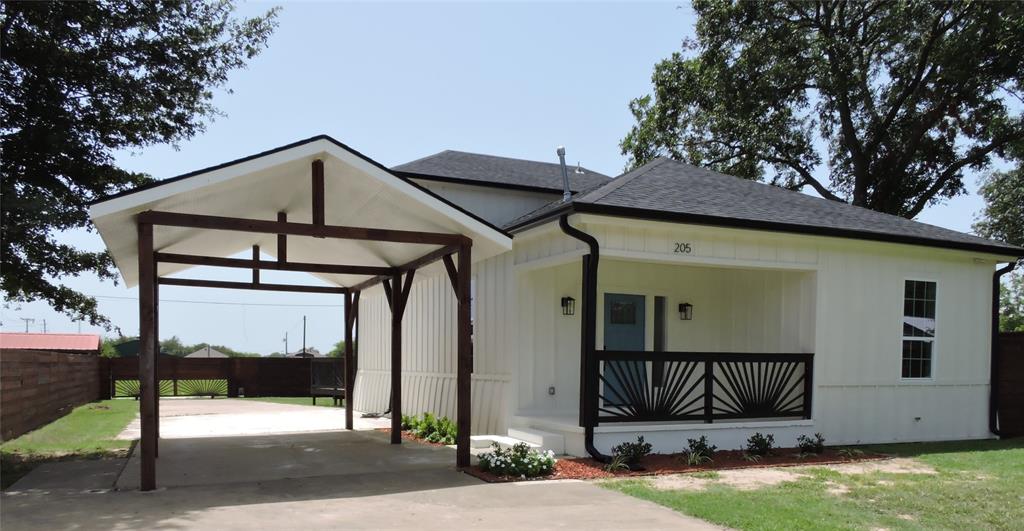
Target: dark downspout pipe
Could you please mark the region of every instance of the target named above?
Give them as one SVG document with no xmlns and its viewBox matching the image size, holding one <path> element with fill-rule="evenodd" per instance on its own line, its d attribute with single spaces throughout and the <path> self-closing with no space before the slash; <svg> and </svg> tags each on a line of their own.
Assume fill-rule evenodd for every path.
<svg viewBox="0 0 1024 531">
<path fill-rule="evenodd" d="M 566 235 L 581 241 L 589 246 L 589 254 L 583 257 L 582 307 L 583 311 L 581 327 L 581 354 L 583 375 L 581 388 L 582 404 L 582 419 L 585 432 L 585 450 L 598 462 L 607 462 L 611 459 L 594 448 L 594 408 L 592 402 L 594 394 L 588 387 L 590 380 L 589 376 L 597 369 L 591 366 L 594 362 L 596 318 L 597 279 L 599 260 L 599 246 L 597 240 L 592 236 L 570 225 L 568 221 L 569 212 L 559 217 L 559 226 Z"/>
<path fill-rule="evenodd" d="M 989 431 L 995 435 L 1002 436 L 998 423 L 999 397 L 998 383 L 1000 374 L 999 367 L 999 330 L 1001 277 L 1005 274 L 1011 272 L 1016 266 L 1017 262 L 1011 262 L 1006 266 L 995 271 L 993 275 L 992 294 L 992 319 L 991 326 L 990 392 L 989 415 Z"/>
</svg>

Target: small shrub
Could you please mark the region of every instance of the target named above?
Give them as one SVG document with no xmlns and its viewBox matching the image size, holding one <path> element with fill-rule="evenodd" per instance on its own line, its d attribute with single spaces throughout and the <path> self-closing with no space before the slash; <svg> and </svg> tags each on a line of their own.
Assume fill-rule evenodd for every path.
<svg viewBox="0 0 1024 531">
<path fill-rule="evenodd" d="M 761 461 L 761 456 L 759 455 L 752 454 L 748 453 L 744 453 L 743 458 L 744 460 L 749 462 L 756 463 Z"/>
<path fill-rule="evenodd" d="M 456 443 L 457 426 L 453 421 L 446 417 L 438 418 L 429 412 L 423 414 L 422 418 L 415 416 L 402 415 L 402 429 L 407 430 L 415 436 L 423 439 L 429 442 L 450 445 Z"/>
<path fill-rule="evenodd" d="M 625 464 L 629 465 L 633 465 L 639 462 L 644 457 L 648 455 L 652 452 L 652 444 L 645 442 L 643 435 L 638 436 L 637 442 L 625 442 L 615 446 L 612 449 L 613 457 L 621 457 Z"/>
<path fill-rule="evenodd" d="M 772 434 L 764 435 L 758 432 L 749 437 L 747 441 L 746 452 L 748 455 L 761 456 L 767 456 L 771 454 L 775 447 L 774 437 Z"/>
<path fill-rule="evenodd" d="M 865 454 L 862 450 L 854 448 L 842 448 L 838 450 L 838 454 L 843 457 L 847 459 L 852 459 L 863 456 Z"/>
<path fill-rule="evenodd" d="M 800 435 L 797 439 L 799 449 L 801 454 L 820 454 L 824 452 L 825 446 L 825 438 L 819 433 L 815 433 L 813 437 L 810 437 L 806 435 Z"/>
<path fill-rule="evenodd" d="M 629 464 L 626 463 L 624 456 L 620 455 L 616 455 L 611 457 L 611 460 L 605 465 L 604 469 L 606 472 L 610 472 L 614 473 L 620 470 L 629 470 Z"/>
<path fill-rule="evenodd" d="M 687 463 L 692 466 L 699 466 L 713 461 L 713 457 L 714 453 L 717 449 L 717 447 L 708 443 L 707 437 L 702 435 L 697 439 L 688 439 L 688 448 L 684 454 Z"/>
<path fill-rule="evenodd" d="M 503 448 L 494 442 L 493 451 L 479 455 L 479 462 L 481 469 L 500 476 L 536 477 L 549 474 L 553 472 L 556 460 L 552 451 L 541 452 L 532 449 L 525 443 L 519 443 L 510 448 Z"/>
</svg>

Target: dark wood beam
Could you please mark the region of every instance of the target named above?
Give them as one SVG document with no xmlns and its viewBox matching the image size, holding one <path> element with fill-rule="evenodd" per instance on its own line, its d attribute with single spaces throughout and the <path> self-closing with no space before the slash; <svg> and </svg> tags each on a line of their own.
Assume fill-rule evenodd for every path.
<svg viewBox="0 0 1024 531">
<path fill-rule="evenodd" d="M 456 267 L 450 254 L 442 256 L 443 260 L 453 291 L 454 291 L 458 294 L 458 275 Z"/>
<path fill-rule="evenodd" d="M 323 226 L 325 222 L 325 210 L 324 203 L 325 193 L 324 170 L 324 164 L 322 160 L 318 159 L 312 162 L 312 221 L 313 225 Z"/>
<path fill-rule="evenodd" d="M 156 257 L 159 262 L 205 266 L 249 269 L 255 267 L 256 269 L 316 273 L 366 275 L 379 275 L 395 273 L 396 269 L 384 266 L 368 266 L 340 265 L 274 261 L 260 260 L 255 263 L 251 260 L 202 256 L 168 253 L 156 253 Z"/>
<path fill-rule="evenodd" d="M 405 273 L 404 285 L 400 296 L 401 302 L 401 307 L 400 312 L 403 317 L 407 306 L 407 302 L 411 291 L 411 287 L 416 270 L 414 269 Z"/>
<path fill-rule="evenodd" d="M 382 285 L 388 305 L 389 305 L 389 310 L 393 311 L 394 307 L 393 306 L 394 299 L 392 291 L 392 283 L 390 278 L 382 280 Z"/>
<path fill-rule="evenodd" d="M 153 225 L 141 223 L 137 225 L 138 237 L 139 317 L 140 349 L 139 353 L 140 409 L 141 434 L 140 441 L 140 490 L 145 491 L 155 490 L 156 486 L 156 421 L 156 399 L 157 395 L 155 386 L 156 363 L 155 304 L 156 268 L 153 259 Z"/>
<path fill-rule="evenodd" d="M 402 389 L 402 325 L 401 276 L 397 274 L 390 281 L 391 287 L 390 292 L 392 313 L 391 328 L 391 432 L 390 440 L 391 444 L 401 444 Z"/>
<path fill-rule="evenodd" d="M 287 234 L 277 234 L 277 259 L 279 263 L 283 263 L 287 262 Z M 277 213 L 277 219 L 278 223 L 287 223 L 287 213 L 282 211 Z"/>
<path fill-rule="evenodd" d="M 352 431 L 354 422 L 353 404 L 352 399 L 354 376 L 353 326 L 355 321 L 354 309 L 354 304 L 357 304 L 358 297 L 358 293 L 344 293 L 344 319 L 345 323 L 344 338 L 345 343 L 344 350 L 344 373 L 345 403 L 345 428 Z"/>
<path fill-rule="evenodd" d="M 260 283 L 260 250 L 258 245 L 253 245 L 252 250 L 252 258 L 251 262 L 252 272 L 252 281 L 255 285 Z"/>
<path fill-rule="evenodd" d="M 458 245 L 469 239 L 461 234 L 439 233 L 358 227 L 319 225 L 227 217 L 155 211 L 146 211 L 137 215 L 137 222 L 155 225 L 256 233 L 279 234 L 314 237 L 434 245 Z"/>
<path fill-rule="evenodd" d="M 459 246 L 446 246 L 430 252 L 418 258 L 394 268 L 397 272 L 401 273 L 418 269 L 426 266 L 441 259 L 445 256 L 457 252 Z M 359 291 L 367 289 L 385 281 L 391 276 L 381 275 L 364 281 L 349 288 L 353 291 Z"/>
<path fill-rule="evenodd" d="M 457 413 L 456 462 L 458 468 L 470 466 L 471 401 L 473 362 L 472 329 L 470 308 L 471 258 L 471 242 L 460 248 L 458 253 L 457 284 L 458 312 L 457 327 Z"/>
<path fill-rule="evenodd" d="M 158 283 L 164 285 L 229 289 L 256 290 L 270 291 L 314 293 L 343 294 L 348 292 L 348 288 L 341 287 L 319 286 L 290 285 L 286 284 L 250 283 L 242 282 L 171 278 L 159 278 Z"/>
</svg>

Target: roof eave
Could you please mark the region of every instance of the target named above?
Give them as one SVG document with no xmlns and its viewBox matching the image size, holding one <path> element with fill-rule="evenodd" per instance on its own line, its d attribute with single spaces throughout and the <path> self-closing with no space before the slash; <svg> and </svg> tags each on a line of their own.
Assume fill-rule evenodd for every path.
<svg viewBox="0 0 1024 531">
<path fill-rule="evenodd" d="M 851 239 L 922 246 L 937 248 L 976 252 L 1017 259 L 1024 257 L 1024 248 L 1016 247 L 933 239 L 929 238 L 817 226 L 809 226 L 775 222 L 694 214 L 679 213 L 601 204 L 572 202 L 532 219 L 504 229 L 508 232 L 515 234 L 550 221 L 564 214 L 581 213 L 638 219 L 753 230 Z"/>
</svg>

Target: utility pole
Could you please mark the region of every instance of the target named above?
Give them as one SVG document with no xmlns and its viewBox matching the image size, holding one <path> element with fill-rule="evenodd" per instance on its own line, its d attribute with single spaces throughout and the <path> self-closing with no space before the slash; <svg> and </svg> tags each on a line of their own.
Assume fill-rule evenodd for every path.
<svg viewBox="0 0 1024 531">
<path fill-rule="evenodd" d="M 284 352 L 286 358 L 288 355 L 288 332 L 286 332 L 284 338 Z"/>
<path fill-rule="evenodd" d="M 48 332 L 47 331 L 46 321 L 44 318 L 42 321 L 43 332 L 44 334 Z"/>
<path fill-rule="evenodd" d="M 35 319 L 33 318 L 19 318 L 25 322 L 25 333 L 29 333 L 29 325 L 30 323 L 34 323 Z"/>
<path fill-rule="evenodd" d="M 304 356 L 306 353 L 306 317 L 304 314 L 303 319 L 303 327 L 302 352 Z"/>
</svg>

